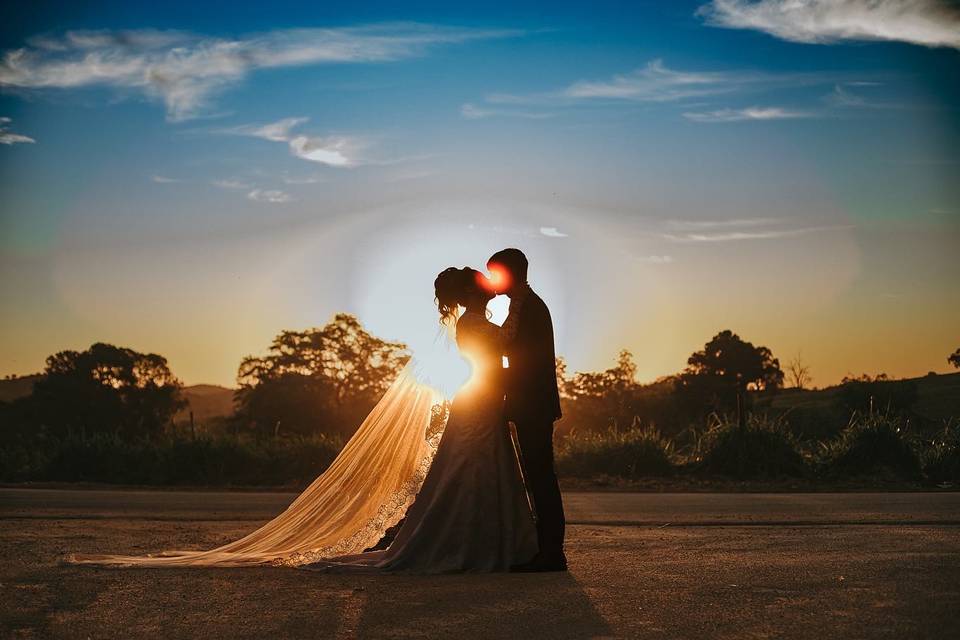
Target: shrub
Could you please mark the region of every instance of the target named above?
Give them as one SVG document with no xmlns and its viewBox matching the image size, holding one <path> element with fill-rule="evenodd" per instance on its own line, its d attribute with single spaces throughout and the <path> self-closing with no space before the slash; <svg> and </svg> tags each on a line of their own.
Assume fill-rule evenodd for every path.
<svg viewBox="0 0 960 640">
<path fill-rule="evenodd" d="M 799 477 L 806 474 L 807 468 L 797 443 L 782 420 L 771 420 L 766 417 L 751 415 L 742 426 L 733 421 L 716 418 L 713 425 L 701 438 L 695 460 L 701 470 L 741 479 L 780 477 L 784 476 Z"/>
<path fill-rule="evenodd" d="M 824 445 L 824 461 L 829 472 L 850 475 L 891 474 L 897 478 L 916 479 L 920 473 L 920 460 L 907 436 L 907 423 L 905 419 L 889 413 L 866 415 L 855 414 L 846 428 L 835 441 Z"/>
<path fill-rule="evenodd" d="M 212 438 L 170 438 L 159 440 L 127 440 L 111 434 L 98 434 L 87 438 L 73 436 L 29 444 L 6 444 L 0 448 L 0 481 L 37 480 L 75 482 L 79 481 L 147 485 L 291 485 L 302 486 L 316 478 L 335 458 L 343 445 L 337 438 L 321 437 L 260 440 L 226 437 Z"/>
<path fill-rule="evenodd" d="M 960 483 L 960 421 L 950 421 L 945 426 L 943 430 L 930 444 L 924 453 L 923 460 L 924 473 L 929 481 L 940 483 Z"/>
<path fill-rule="evenodd" d="M 622 431 L 612 429 L 599 433 L 571 433 L 558 442 L 557 465 L 560 475 L 583 477 L 602 475 L 626 477 L 661 476 L 669 475 L 673 472 L 672 455 L 672 441 L 663 437 L 654 427 L 642 427 L 636 420 L 630 429 Z"/>
</svg>

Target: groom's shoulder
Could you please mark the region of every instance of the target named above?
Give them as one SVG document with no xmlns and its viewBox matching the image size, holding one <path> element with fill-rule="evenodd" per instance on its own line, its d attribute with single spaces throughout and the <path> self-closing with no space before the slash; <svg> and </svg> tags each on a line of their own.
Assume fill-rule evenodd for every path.
<svg viewBox="0 0 960 640">
<path fill-rule="evenodd" d="M 548 307 L 543 299 L 531 288 L 528 290 L 527 297 L 524 304 L 528 309 L 540 311 L 549 313 Z"/>
</svg>

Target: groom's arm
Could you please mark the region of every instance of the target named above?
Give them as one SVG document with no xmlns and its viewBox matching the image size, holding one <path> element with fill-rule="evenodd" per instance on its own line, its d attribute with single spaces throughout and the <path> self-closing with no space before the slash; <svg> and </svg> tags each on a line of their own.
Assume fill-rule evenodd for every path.
<svg viewBox="0 0 960 640">
<path fill-rule="evenodd" d="M 530 291 L 529 287 L 525 287 L 515 293 L 511 298 L 508 315 L 502 326 L 500 331 L 502 342 L 505 347 L 515 339 L 518 330 L 522 307 L 524 302 Z"/>
</svg>

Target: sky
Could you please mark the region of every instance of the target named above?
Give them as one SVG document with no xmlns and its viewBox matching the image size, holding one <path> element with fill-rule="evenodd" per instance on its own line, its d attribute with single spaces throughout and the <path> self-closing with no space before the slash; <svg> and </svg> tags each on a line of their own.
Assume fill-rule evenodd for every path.
<svg viewBox="0 0 960 640">
<path fill-rule="evenodd" d="M 353 313 L 375 334 L 425 349 L 438 333 L 432 281 L 445 266 L 483 266 L 492 252 L 519 246 L 530 258 L 530 282 L 553 310 L 558 349 L 572 371 L 608 369 L 622 347 L 633 351 L 643 383 L 682 370 L 690 354 L 724 328 L 771 349 L 783 364 L 799 354 L 819 387 L 862 372 L 903 377 L 950 371 L 946 358 L 960 342 L 960 6 L 932 0 L 804 0 L 546 3 L 27 2 L 5 3 L 0 50 L 0 375 L 35 373 L 51 353 L 103 341 L 163 355 L 183 382 L 233 385 L 242 356 L 263 353 L 280 330 L 323 326 L 338 310 Z M 494 319 L 503 320 L 505 299 L 493 302 Z"/>
</svg>

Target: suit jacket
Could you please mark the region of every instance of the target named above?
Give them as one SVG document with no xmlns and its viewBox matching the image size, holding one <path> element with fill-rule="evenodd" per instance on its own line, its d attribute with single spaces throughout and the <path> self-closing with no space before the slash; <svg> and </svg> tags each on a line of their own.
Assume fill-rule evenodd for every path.
<svg viewBox="0 0 960 640">
<path fill-rule="evenodd" d="M 557 383 L 553 327 L 549 310 L 543 300 L 531 290 L 527 290 L 518 310 L 511 309 L 511 314 L 518 313 L 519 318 L 508 318 L 516 323 L 515 336 L 506 343 L 504 348 L 509 365 L 505 372 L 506 392 L 506 417 L 517 423 L 535 421 L 553 422 L 561 417 L 559 394 Z"/>
</svg>

